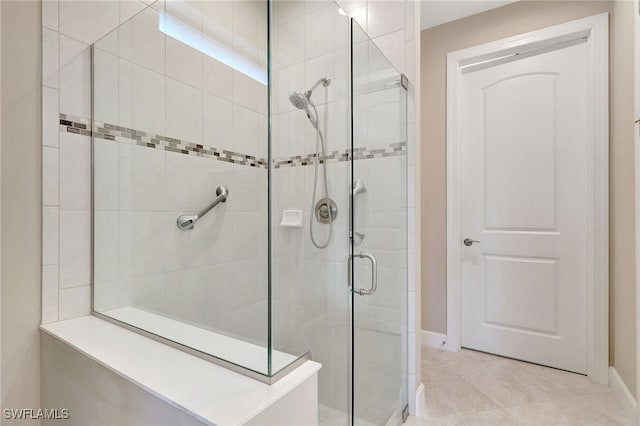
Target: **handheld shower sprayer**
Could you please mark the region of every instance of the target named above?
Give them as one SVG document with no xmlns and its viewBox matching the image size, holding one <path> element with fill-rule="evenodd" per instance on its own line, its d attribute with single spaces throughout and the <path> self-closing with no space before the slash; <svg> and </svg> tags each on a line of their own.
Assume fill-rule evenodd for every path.
<svg viewBox="0 0 640 426">
<path fill-rule="evenodd" d="M 314 118 L 312 115 L 309 109 L 310 104 L 315 110 L 315 104 L 311 100 L 311 96 L 313 92 L 321 83 L 323 87 L 328 87 L 332 81 L 328 78 L 325 77 L 320 79 L 308 90 L 304 92 L 293 92 L 289 97 L 291 104 L 296 108 L 305 111 L 305 112 L 313 127 L 317 129 L 318 123 L 317 113 Z"/>
<path fill-rule="evenodd" d="M 333 222 L 337 214 L 337 208 L 334 202 L 329 198 L 328 191 L 328 183 L 325 159 L 326 155 L 323 135 L 319 125 L 319 116 L 316 106 L 311 99 L 312 93 L 321 83 L 323 87 L 328 87 L 332 81 L 328 78 L 324 77 L 319 79 L 310 89 L 305 92 L 293 92 L 289 97 L 291 104 L 296 108 L 305 112 L 310 122 L 316 131 L 316 145 L 313 193 L 311 201 L 311 211 L 316 211 L 316 215 L 322 223 L 329 223 L 329 235 L 325 243 L 319 244 L 315 239 L 313 227 L 313 220 L 314 214 L 310 213 L 310 235 L 312 243 L 318 248 L 322 249 L 329 245 L 332 235 Z M 322 158 L 324 181 L 324 197 L 316 203 L 315 199 L 316 197 L 318 173 L 318 166 Z M 310 106 L 313 108 L 313 114 L 311 113 Z"/>
</svg>

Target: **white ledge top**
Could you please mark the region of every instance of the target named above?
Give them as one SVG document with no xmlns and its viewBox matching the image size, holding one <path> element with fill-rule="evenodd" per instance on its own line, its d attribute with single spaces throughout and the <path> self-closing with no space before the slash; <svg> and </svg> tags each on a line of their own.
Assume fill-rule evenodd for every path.
<svg viewBox="0 0 640 426">
<path fill-rule="evenodd" d="M 42 325 L 41 330 L 74 348 L 91 359 L 129 381 L 139 386 L 162 400 L 191 415 L 204 423 L 213 425 L 244 424 L 317 372 L 322 367 L 319 363 L 307 361 L 274 384 L 268 385 L 237 373 L 93 316 L 84 317 Z"/>
</svg>

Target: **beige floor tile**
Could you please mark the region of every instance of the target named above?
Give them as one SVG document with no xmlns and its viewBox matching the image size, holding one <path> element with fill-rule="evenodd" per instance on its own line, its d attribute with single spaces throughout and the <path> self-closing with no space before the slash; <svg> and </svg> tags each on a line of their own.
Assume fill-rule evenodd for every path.
<svg viewBox="0 0 640 426">
<path fill-rule="evenodd" d="M 424 418 L 410 418 L 410 425 L 522 425 L 605 426 L 628 425 L 622 409 L 607 387 L 593 383 L 585 376 L 469 350 L 463 350 L 457 353 L 423 349 L 423 382 L 426 388 L 427 414 Z"/>
<path fill-rule="evenodd" d="M 464 413 L 484 411 L 499 408 L 494 402 L 481 392 L 463 379 L 457 377 L 457 379 L 428 389 L 426 393 L 426 415 L 431 416 L 450 415 Z"/>
<path fill-rule="evenodd" d="M 607 426 L 630 425 L 623 414 L 623 409 L 610 393 L 596 394 L 540 403 L 530 404 L 510 408 L 505 410 L 517 420 L 525 424 L 532 425 L 594 426 Z"/>
<path fill-rule="evenodd" d="M 422 381 L 426 388 L 428 389 L 432 388 L 461 379 L 461 377 L 452 369 L 444 365 L 439 364 L 435 365 L 423 362 L 422 367 Z"/>
<path fill-rule="evenodd" d="M 552 372 L 540 371 L 543 367 L 507 359 L 501 359 L 483 363 L 482 368 L 468 367 L 461 367 L 457 372 L 465 379 L 503 408 L 530 403 L 554 400 L 585 394 L 586 385 L 576 378 L 574 382 L 580 382 L 580 386 L 572 387 L 573 378 L 567 377 L 556 370 Z"/>
<path fill-rule="evenodd" d="M 489 425 L 494 426 L 511 426 L 522 425 L 510 415 L 502 410 L 490 410 L 475 413 L 449 416 L 410 417 L 405 424 L 412 425 L 439 426 L 485 426 Z"/>
</svg>

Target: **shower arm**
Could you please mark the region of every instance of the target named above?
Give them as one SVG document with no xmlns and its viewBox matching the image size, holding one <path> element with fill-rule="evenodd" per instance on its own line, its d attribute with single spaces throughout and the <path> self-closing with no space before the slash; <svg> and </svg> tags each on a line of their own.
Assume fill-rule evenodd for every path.
<svg viewBox="0 0 640 426">
<path fill-rule="evenodd" d="M 194 224 L 201 218 L 220 203 L 222 202 L 226 202 L 229 194 L 229 189 L 223 185 L 219 185 L 216 189 L 216 193 L 217 197 L 207 206 L 194 215 L 182 215 L 178 217 L 177 221 L 177 225 L 179 229 L 184 230 L 190 230 L 194 228 Z"/>
</svg>

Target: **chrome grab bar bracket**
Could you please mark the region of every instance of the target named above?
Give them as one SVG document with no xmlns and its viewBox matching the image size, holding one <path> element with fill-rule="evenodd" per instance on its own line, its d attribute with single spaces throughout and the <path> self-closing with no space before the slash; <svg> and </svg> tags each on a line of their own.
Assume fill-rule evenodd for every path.
<svg viewBox="0 0 640 426">
<path fill-rule="evenodd" d="M 223 185 L 219 185 L 216 189 L 216 193 L 217 197 L 207 206 L 196 214 L 188 215 L 182 215 L 177 218 L 177 227 L 181 230 L 189 230 L 193 229 L 196 222 L 221 202 L 226 202 L 229 195 L 229 189 Z"/>
<path fill-rule="evenodd" d="M 369 253 L 362 252 L 357 254 L 350 254 L 348 260 L 348 285 L 350 290 L 355 293 L 361 296 L 370 295 L 374 293 L 377 289 L 377 262 L 374 256 Z M 354 258 L 365 258 L 370 261 L 372 270 L 372 274 L 371 285 L 369 289 L 359 288 L 361 289 L 354 289 L 352 283 L 352 264 Z"/>
</svg>

